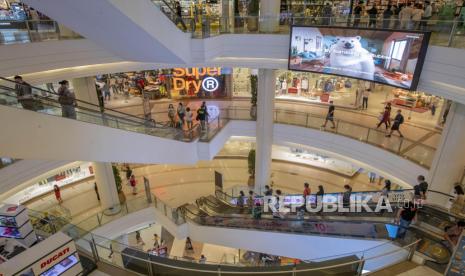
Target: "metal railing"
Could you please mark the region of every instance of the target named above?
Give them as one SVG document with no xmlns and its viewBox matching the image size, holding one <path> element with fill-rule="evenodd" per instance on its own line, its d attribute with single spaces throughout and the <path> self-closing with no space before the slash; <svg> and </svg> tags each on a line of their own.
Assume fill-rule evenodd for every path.
<svg viewBox="0 0 465 276">
<path fill-rule="evenodd" d="M 280 124 L 294 125 L 318 130 L 340 135 L 366 143 L 383 149 L 410 160 L 426 168 L 431 166 L 434 155 L 436 149 L 430 145 L 404 137 L 394 136 L 390 137 L 386 137 L 386 131 L 375 128 L 368 127 L 360 124 L 336 118 L 334 120 L 335 128 L 326 127 L 322 127 L 326 118 L 325 116 L 304 112 L 276 109 L 273 113 L 274 122 Z M 250 109 L 234 107 L 233 108 L 221 109 L 220 115 L 222 120 L 255 120 L 250 115 Z"/>
<path fill-rule="evenodd" d="M 159 271 L 165 269 L 175 270 L 179 272 L 192 272 L 224 275 L 249 274 L 294 275 L 305 272 L 330 271 L 343 269 L 360 273 L 364 266 L 371 270 L 381 269 L 378 262 L 386 256 L 396 256 L 388 262 L 382 262 L 383 267 L 391 265 L 407 260 L 412 257 L 419 239 L 401 247 L 393 246 L 392 242 L 388 242 L 360 251 L 303 261 L 301 265 L 295 265 L 265 266 L 261 265 L 244 267 L 242 263 L 209 262 L 201 263 L 195 260 L 174 256 L 155 256 L 147 253 L 137 246 L 123 243 L 94 234 L 91 231 L 109 222 L 117 219 L 127 214 L 149 207 L 155 207 L 176 223 L 185 223 L 185 221 L 180 221 L 180 217 L 170 217 L 170 213 L 177 213 L 177 210 L 169 207 L 153 195 L 154 203 L 149 202 L 145 196 L 136 198 L 118 206 L 122 210 L 118 215 L 106 216 L 103 211 L 76 224 L 70 224 L 67 219 L 52 217 L 45 217 L 40 212 L 29 211 L 34 227 L 42 234 L 51 234 L 61 231 L 73 238 L 78 248 L 92 256 L 96 262 L 103 261 L 120 268 L 148 275 L 154 275 L 154 271 Z M 88 223 L 91 219 L 96 223 Z"/>
<path fill-rule="evenodd" d="M 453 18 L 445 19 L 436 15 L 429 19 L 425 19 L 418 21 L 401 21 L 394 15 L 388 18 L 384 18 L 381 14 L 372 20 L 367 16 L 356 17 L 355 15 L 349 16 L 333 16 L 329 17 L 315 16 L 288 15 L 268 16 L 222 16 L 203 14 L 199 14 L 195 16 L 187 16 L 183 15 L 181 18 L 177 15 L 173 5 L 163 0 L 152 0 L 169 19 L 183 31 L 191 33 L 193 38 L 206 38 L 223 34 L 257 34 L 261 33 L 288 34 L 290 30 L 289 26 L 294 24 L 298 25 L 347 26 L 365 28 L 375 28 L 390 29 L 431 31 L 433 35 L 430 41 L 431 45 L 459 48 L 465 48 L 465 27 L 459 18 Z"/>
<path fill-rule="evenodd" d="M 82 36 L 53 20 L 27 20 L 23 21 L 9 20 L 1 20 L 2 27 L 0 30 L 0 44 L 11 44 L 22 43 L 39 42 L 53 40 L 60 40 L 79 39 L 83 38 Z"/>
<path fill-rule="evenodd" d="M 128 114 L 112 109 L 107 108 L 84 101 L 80 100 L 75 100 L 75 118 L 68 116 L 66 118 L 99 125 L 165 138 L 188 142 L 193 141 L 199 137 L 200 133 L 198 125 L 194 126 L 192 129 L 186 130 L 169 126 L 167 122 L 156 122 L 153 120 L 148 120 Z M 28 110 L 50 115 L 59 116 L 63 116 L 62 105 L 58 102 L 59 94 L 28 85 L 25 85 L 31 90 L 32 94 L 25 100 L 24 97 L 18 98 L 16 87 L 17 83 L 13 81 L 0 77 L 0 104 L 4 105 Z"/>
</svg>

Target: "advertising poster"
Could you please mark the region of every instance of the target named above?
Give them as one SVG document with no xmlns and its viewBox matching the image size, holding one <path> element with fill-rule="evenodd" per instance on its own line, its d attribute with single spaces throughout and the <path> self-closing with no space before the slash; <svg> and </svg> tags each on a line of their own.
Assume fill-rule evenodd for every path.
<svg viewBox="0 0 465 276">
<path fill-rule="evenodd" d="M 289 69 L 292 70 L 321 73 L 343 76 L 376 82 L 404 89 L 415 90 L 418 82 L 429 39 L 429 33 L 415 32 L 404 32 L 383 30 L 343 28 L 339 27 L 305 27 L 293 26 L 291 34 L 289 61 Z"/>
</svg>

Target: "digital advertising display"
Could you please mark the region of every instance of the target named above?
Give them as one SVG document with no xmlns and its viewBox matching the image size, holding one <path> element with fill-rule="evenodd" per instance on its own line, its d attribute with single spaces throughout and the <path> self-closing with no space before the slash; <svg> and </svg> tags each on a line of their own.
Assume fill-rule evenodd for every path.
<svg viewBox="0 0 465 276">
<path fill-rule="evenodd" d="M 430 32 L 402 31 L 367 29 L 357 29 L 345 27 L 293 26 L 291 32 L 288 69 L 291 70 L 320 73 L 342 76 L 375 82 L 414 91 L 417 87 L 430 37 Z"/>
</svg>

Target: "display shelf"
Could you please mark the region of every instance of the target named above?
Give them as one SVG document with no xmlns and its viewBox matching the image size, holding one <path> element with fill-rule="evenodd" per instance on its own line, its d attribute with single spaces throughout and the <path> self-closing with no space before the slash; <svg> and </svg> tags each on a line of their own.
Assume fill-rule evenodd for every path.
<svg viewBox="0 0 465 276">
<path fill-rule="evenodd" d="M 28 215 L 27 210 L 24 206 L 18 205 L 9 204 L 5 204 L 0 207 L 0 221 L 3 223 L 0 226 L 0 237 L 16 239 L 20 242 L 26 246 L 30 246 L 36 242 L 37 238 L 34 231 Z"/>
</svg>

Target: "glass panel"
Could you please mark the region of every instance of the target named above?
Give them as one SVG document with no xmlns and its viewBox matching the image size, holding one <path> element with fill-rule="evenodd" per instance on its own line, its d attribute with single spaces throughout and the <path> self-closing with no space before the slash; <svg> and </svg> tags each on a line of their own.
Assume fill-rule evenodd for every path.
<svg viewBox="0 0 465 276">
<path fill-rule="evenodd" d="M 415 145 L 403 154 L 403 156 L 423 166 L 427 167 L 431 167 L 435 152 L 435 149 L 428 146 L 421 144 L 417 144 L 419 145 Z"/>
<path fill-rule="evenodd" d="M 347 136 L 365 142 L 367 141 L 368 133 L 369 129 L 365 127 L 356 125 L 349 123 L 341 121 L 337 121 L 337 133 L 341 135 Z"/>
<path fill-rule="evenodd" d="M 290 111 L 280 110 L 276 110 L 275 113 L 275 122 L 278 123 L 295 125 L 302 126 L 306 126 L 307 118 L 307 114 L 305 113 L 299 113 Z"/>
</svg>

